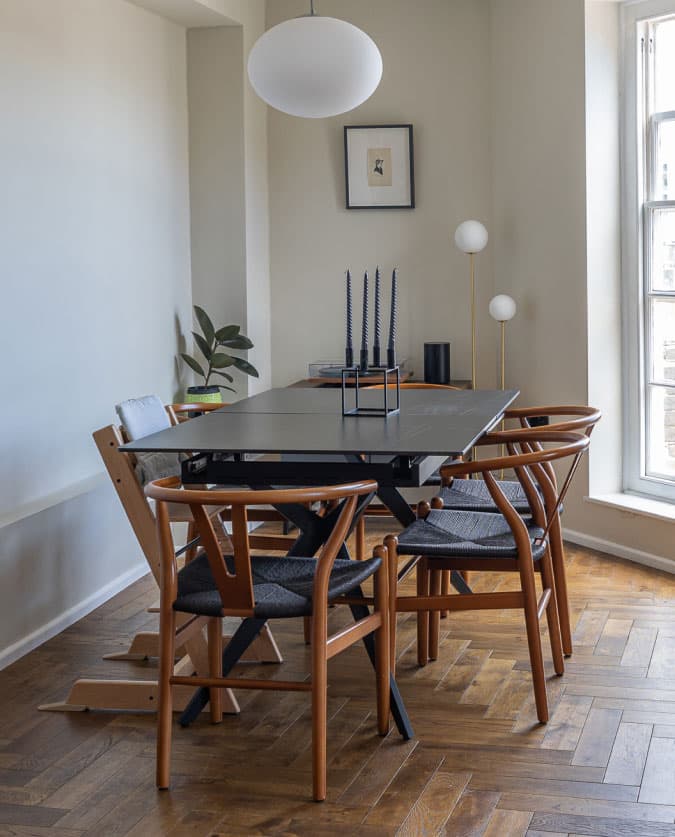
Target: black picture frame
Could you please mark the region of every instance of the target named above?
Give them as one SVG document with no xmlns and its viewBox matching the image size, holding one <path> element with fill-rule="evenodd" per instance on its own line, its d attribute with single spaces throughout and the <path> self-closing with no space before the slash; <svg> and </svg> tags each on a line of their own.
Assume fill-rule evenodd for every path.
<svg viewBox="0 0 675 837">
<path fill-rule="evenodd" d="M 344 126 L 344 152 L 346 209 L 354 210 L 365 209 L 415 209 L 414 152 L 413 126 L 410 122 L 401 124 L 369 125 L 352 125 Z M 355 183 L 354 178 L 362 176 L 355 173 L 353 162 L 350 158 L 350 143 L 351 137 L 356 136 L 351 132 L 372 132 L 374 138 L 390 130 L 400 134 L 403 128 L 405 132 L 405 145 L 402 152 L 408 157 L 394 166 L 394 162 L 390 160 L 390 165 L 400 173 L 403 172 L 407 178 L 406 188 L 407 198 L 402 200 L 398 196 L 399 190 L 393 190 L 392 203 L 382 202 L 372 202 L 354 197 L 357 190 L 363 192 L 363 183 Z M 361 170 L 367 184 L 368 172 L 368 167 L 364 165 Z"/>
</svg>

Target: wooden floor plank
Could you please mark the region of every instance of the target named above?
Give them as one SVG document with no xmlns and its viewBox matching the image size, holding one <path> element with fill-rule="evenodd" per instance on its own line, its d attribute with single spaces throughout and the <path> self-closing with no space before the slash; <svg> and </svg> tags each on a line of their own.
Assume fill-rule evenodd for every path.
<svg viewBox="0 0 675 837">
<path fill-rule="evenodd" d="M 639 802 L 668 805 L 675 804 L 675 739 L 652 737 L 649 747 L 639 797 Z"/>
<path fill-rule="evenodd" d="M 480 790 L 466 790 L 459 799 L 443 829 L 440 833 L 449 837 L 472 837 L 483 834 L 499 800 L 499 794 Z"/>
<path fill-rule="evenodd" d="M 412 806 L 408 815 L 396 833 L 402 837 L 416 837 L 423 834 L 436 834 L 446 822 L 453 811 L 468 782 L 471 777 L 470 773 L 456 773 L 440 767 L 434 774 L 427 784 L 422 793 Z"/>
<path fill-rule="evenodd" d="M 587 837 L 673 837 L 673 826 L 664 824 L 626 821 L 613 818 L 600 818 L 558 814 L 540 813 L 535 813 L 532 822 L 532 828 L 541 830 L 583 835 Z"/>
<path fill-rule="evenodd" d="M 594 654 L 600 656 L 622 656 L 624 652 L 633 623 L 632 619 L 618 619 L 609 617 L 606 621 L 601 634 L 594 650 Z"/>
<path fill-rule="evenodd" d="M 545 734 L 542 743 L 542 748 L 557 749 L 575 749 L 577 745 L 592 705 L 592 697 L 585 695 L 566 694 L 562 698 L 547 725 Z"/>
<path fill-rule="evenodd" d="M 657 628 L 640 627 L 634 625 L 631 630 L 624 650 L 621 659 L 621 666 L 638 666 L 650 661 L 656 639 L 657 632 Z"/>
<path fill-rule="evenodd" d="M 592 707 L 588 715 L 572 761 L 572 765 L 606 767 L 610 756 L 622 714 L 621 709 L 605 709 Z"/>
<path fill-rule="evenodd" d="M 604 781 L 616 784 L 637 785 L 641 784 L 645 764 L 652 734 L 652 726 L 645 724 L 621 723 L 612 749 Z"/>
<path fill-rule="evenodd" d="M 502 809 L 494 810 L 485 830 L 482 837 L 524 837 L 528 832 L 529 827 L 533 814 L 529 812 L 517 811 L 510 811 Z"/>
<path fill-rule="evenodd" d="M 659 631 L 655 642 L 648 673 L 648 677 L 662 678 L 675 677 L 675 643 L 672 637 L 665 634 Z"/>
</svg>

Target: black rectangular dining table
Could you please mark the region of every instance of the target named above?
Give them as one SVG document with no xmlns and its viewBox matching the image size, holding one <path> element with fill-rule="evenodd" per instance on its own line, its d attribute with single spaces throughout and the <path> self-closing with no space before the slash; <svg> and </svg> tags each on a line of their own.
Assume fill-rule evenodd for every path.
<svg viewBox="0 0 675 837">
<path fill-rule="evenodd" d="M 387 416 L 343 416 L 340 390 L 328 389 L 276 388 L 122 446 L 123 451 L 193 453 L 182 465 L 182 479 L 185 484 L 247 485 L 253 488 L 321 484 L 326 485 L 362 479 L 377 480 L 379 499 L 405 527 L 415 519 L 410 505 L 399 491 L 403 487 L 420 487 L 447 458 L 466 455 L 478 439 L 501 421 L 504 412 L 520 394 L 515 390 L 475 390 L 402 389 L 400 395 L 400 412 Z M 285 505 L 278 510 L 299 529 L 299 535 L 288 555 L 314 555 L 330 535 L 340 509 L 323 516 L 303 506 Z M 403 737 L 412 737 L 412 729 L 395 682 L 392 677 L 392 712 Z M 229 671 L 253 638 L 244 632 L 239 642 L 236 635 L 224 653 L 224 665 Z M 182 715 L 181 723 L 190 723 L 208 700 L 208 690 L 201 690 Z M 359 402 L 364 406 L 381 406 L 383 391 L 362 391 Z M 368 609 L 354 604 L 351 609 L 356 619 L 363 618 Z M 458 575 L 452 578 L 460 592 L 471 593 Z M 371 640 L 365 643 L 372 660 L 375 651 Z M 344 544 L 339 557 L 350 557 Z"/>
</svg>

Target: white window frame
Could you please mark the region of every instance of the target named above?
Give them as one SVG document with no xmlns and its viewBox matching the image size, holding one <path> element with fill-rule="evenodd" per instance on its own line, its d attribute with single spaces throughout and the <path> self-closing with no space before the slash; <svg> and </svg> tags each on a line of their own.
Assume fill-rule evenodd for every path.
<svg viewBox="0 0 675 837">
<path fill-rule="evenodd" d="M 645 434 L 648 406 L 646 375 L 646 351 L 649 325 L 647 300 L 649 295 L 645 282 L 647 253 L 643 244 L 650 221 L 649 209 L 675 206 L 675 201 L 653 201 L 644 199 L 650 197 L 646 159 L 647 146 L 652 140 L 643 93 L 648 62 L 649 39 L 646 35 L 646 20 L 675 14 L 675 0 L 634 0 L 624 4 L 621 11 L 623 36 L 623 108 L 624 122 L 622 152 L 622 254 L 624 375 L 624 438 L 623 475 L 625 491 L 675 503 L 675 480 L 646 474 L 646 445 Z M 640 43 L 644 43 L 644 54 Z"/>
</svg>

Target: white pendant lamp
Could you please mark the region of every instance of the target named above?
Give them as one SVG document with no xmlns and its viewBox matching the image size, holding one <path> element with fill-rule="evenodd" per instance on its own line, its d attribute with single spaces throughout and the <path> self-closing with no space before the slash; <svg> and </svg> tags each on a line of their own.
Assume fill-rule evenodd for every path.
<svg viewBox="0 0 675 837">
<path fill-rule="evenodd" d="M 257 95 L 272 107 L 290 115 L 307 118 L 323 118 L 341 114 L 353 109 L 368 99 L 379 85 L 383 68 L 381 55 L 374 41 L 364 32 L 346 21 L 315 15 L 313 0 L 311 4 L 310 14 L 278 24 L 263 34 L 253 46 L 248 58 L 248 73 L 250 81 Z"/>
</svg>

